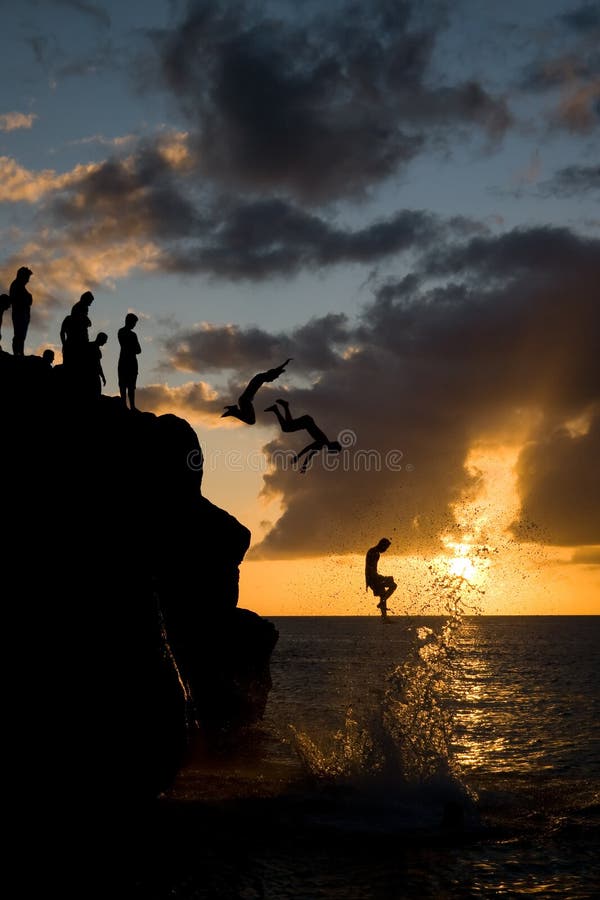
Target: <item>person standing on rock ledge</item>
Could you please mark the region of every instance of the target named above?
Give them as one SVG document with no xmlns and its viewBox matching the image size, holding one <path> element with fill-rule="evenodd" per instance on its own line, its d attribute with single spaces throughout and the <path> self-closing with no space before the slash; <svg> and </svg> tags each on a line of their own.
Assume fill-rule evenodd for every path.
<svg viewBox="0 0 600 900">
<path fill-rule="evenodd" d="M 133 330 L 138 321 L 138 317 L 132 313 L 128 313 L 125 319 L 125 325 L 118 330 L 118 338 L 121 349 L 118 364 L 118 379 L 121 398 L 125 406 L 128 395 L 130 409 L 135 411 L 135 395 L 138 370 L 137 355 L 141 354 L 141 349 L 138 338 Z"/>
<path fill-rule="evenodd" d="M 2 337 L 1 331 L 3 316 L 4 312 L 10 308 L 11 303 L 9 295 L 3 293 L 0 296 L 0 341 Z"/>
<path fill-rule="evenodd" d="M 28 267 L 19 267 L 15 278 L 10 287 L 9 294 L 12 310 L 12 318 L 14 334 L 12 344 L 14 356 L 24 356 L 24 346 L 30 320 L 30 313 L 32 302 L 32 296 L 26 287 L 32 273 Z"/>
</svg>

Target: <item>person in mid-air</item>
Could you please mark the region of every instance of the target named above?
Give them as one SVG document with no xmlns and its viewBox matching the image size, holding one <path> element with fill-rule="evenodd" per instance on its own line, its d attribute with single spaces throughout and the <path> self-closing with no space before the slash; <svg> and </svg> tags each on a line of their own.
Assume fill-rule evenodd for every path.
<svg viewBox="0 0 600 900">
<path fill-rule="evenodd" d="M 233 416 L 250 425 L 256 424 L 256 416 L 253 404 L 254 397 L 259 389 L 264 383 L 273 381 L 281 375 L 292 358 L 288 358 L 284 363 L 279 366 L 257 374 L 252 378 L 243 392 L 240 396 L 236 405 L 227 405 L 221 417 Z"/>
<path fill-rule="evenodd" d="M 377 606 L 380 610 L 382 617 L 385 618 L 388 612 L 387 605 L 387 601 L 397 588 L 397 585 L 392 576 L 383 576 L 378 573 L 378 565 L 380 554 L 386 552 L 391 543 L 389 539 L 382 537 L 378 543 L 367 551 L 365 562 L 365 579 L 366 585 L 365 590 L 371 589 L 374 595 L 380 599 Z"/>
<path fill-rule="evenodd" d="M 339 441 L 330 441 L 323 431 L 316 425 L 313 418 L 308 414 L 294 419 L 290 413 L 288 401 L 279 398 L 276 402 L 283 410 L 283 415 L 275 403 L 264 410 L 274 412 L 279 422 L 283 432 L 293 432 L 306 429 L 313 439 L 312 443 L 303 448 L 295 457 L 294 461 L 298 462 L 302 456 L 306 456 L 300 469 L 303 474 L 306 470 L 312 457 L 321 450 L 325 449 L 331 453 L 339 453 L 343 449 Z"/>
</svg>

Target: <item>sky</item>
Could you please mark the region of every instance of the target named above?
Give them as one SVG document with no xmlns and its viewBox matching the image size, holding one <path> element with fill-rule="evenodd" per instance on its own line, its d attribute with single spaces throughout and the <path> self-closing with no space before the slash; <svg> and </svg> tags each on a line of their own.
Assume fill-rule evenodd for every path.
<svg viewBox="0 0 600 900">
<path fill-rule="evenodd" d="M 347 0 L 251 3 L 234 0 L 0 0 L 4 40 L 0 86 L 0 270 L 5 292 L 20 265 L 30 266 L 33 304 L 26 354 L 53 347 L 60 362 L 59 324 L 84 290 L 93 290 L 92 331 L 110 335 L 103 357 L 108 393 L 116 394 L 117 332 L 129 310 L 139 315 L 140 363 L 137 404 L 146 411 L 184 415 L 197 431 L 205 454 L 203 493 L 252 529 L 252 545 L 242 568 L 240 604 L 266 615 L 363 615 L 376 613 L 374 598 L 364 590 L 364 553 L 384 535 L 393 542 L 379 568 L 399 581 L 393 611 L 437 613 L 451 608 L 457 585 L 466 609 L 487 614 L 600 614 L 600 153 L 600 2 L 460 0 Z M 342 453 L 320 453 L 303 475 L 290 458 L 311 440 L 305 432 L 283 434 L 267 406 L 286 398 L 294 416 L 310 414 Z M 255 426 L 220 416 L 253 376 L 290 358 L 286 372 L 257 394 Z M 2 344 L 10 348 L 11 324 L 5 314 Z"/>
</svg>

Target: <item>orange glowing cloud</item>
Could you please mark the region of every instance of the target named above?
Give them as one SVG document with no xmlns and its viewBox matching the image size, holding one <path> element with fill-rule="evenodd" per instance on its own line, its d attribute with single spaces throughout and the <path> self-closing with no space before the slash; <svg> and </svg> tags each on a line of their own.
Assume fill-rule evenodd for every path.
<svg viewBox="0 0 600 900">
<path fill-rule="evenodd" d="M 3 155 L 0 159 L 0 202 L 20 202 L 35 203 L 48 194 L 74 185 L 87 175 L 99 168 L 97 164 L 78 165 L 72 171 L 60 174 L 51 169 L 42 170 L 35 172 L 20 166 L 13 158 Z"/>
<path fill-rule="evenodd" d="M 4 114 L 0 114 L 0 131 L 8 132 L 20 129 L 29 129 L 32 127 L 34 120 L 38 117 L 34 114 L 26 114 L 18 112 L 12 112 Z"/>
</svg>

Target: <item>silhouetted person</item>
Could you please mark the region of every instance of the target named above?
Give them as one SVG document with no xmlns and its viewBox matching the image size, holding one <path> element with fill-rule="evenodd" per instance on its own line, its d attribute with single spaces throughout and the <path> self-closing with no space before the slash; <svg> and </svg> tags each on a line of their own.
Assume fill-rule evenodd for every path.
<svg viewBox="0 0 600 900">
<path fill-rule="evenodd" d="M 106 380 L 101 363 L 102 357 L 101 347 L 107 343 L 108 338 L 107 334 L 103 332 L 99 332 L 96 338 L 88 345 L 89 363 L 90 393 L 96 397 L 100 397 L 102 392 L 102 386 L 106 386 Z"/>
<path fill-rule="evenodd" d="M 121 349 L 118 364 L 118 378 L 120 393 L 122 401 L 126 406 L 126 397 L 129 397 L 129 406 L 131 410 L 135 410 L 135 395 L 138 372 L 138 366 L 137 355 L 141 354 L 141 349 L 138 338 L 133 330 L 139 319 L 134 313 L 130 313 L 126 315 L 124 326 L 119 329 L 118 338 Z"/>
<path fill-rule="evenodd" d="M 366 586 L 365 590 L 371 589 L 375 596 L 379 598 L 379 602 L 377 605 L 381 612 L 382 617 L 387 617 L 387 601 L 397 588 L 397 585 L 392 577 L 380 575 L 377 570 L 380 554 L 386 552 L 391 543 L 387 538 L 382 538 L 376 545 L 367 551 L 365 562 L 365 576 Z"/>
<path fill-rule="evenodd" d="M 10 308 L 11 302 L 9 295 L 5 294 L 1 294 L 0 297 L 0 341 L 2 337 L 1 331 L 2 327 L 3 316 L 4 312 Z"/>
<path fill-rule="evenodd" d="M 90 291 L 85 291 L 73 306 L 70 314 L 66 316 L 61 325 L 60 334 L 62 344 L 63 362 L 66 366 L 81 365 L 89 340 L 89 334 L 88 329 L 92 326 L 89 317 L 89 309 L 95 298 Z"/>
<path fill-rule="evenodd" d="M 341 453 L 342 447 L 338 441 L 330 441 L 325 434 L 315 423 L 311 416 L 305 415 L 294 419 L 291 415 L 288 401 L 279 398 L 276 402 L 285 410 L 283 415 L 276 405 L 269 406 L 264 410 L 274 412 L 280 424 L 282 431 L 286 432 L 293 432 L 305 429 L 313 439 L 312 443 L 303 448 L 295 457 L 294 461 L 299 461 L 306 453 L 306 457 L 299 471 L 305 472 L 313 456 L 324 448 L 330 453 Z"/>
<path fill-rule="evenodd" d="M 42 356 L 42 360 L 44 364 L 47 368 L 51 369 L 53 365 L 55 357 L 54 351 L 49 348 L 44 350 Z"/>
<path fill-rule="evenodd" d="M 16 276 L 10 287 L 9 293 L 12 310 L 13 333 L 12 347 L 14 356 L 24 356 L 24 346 L 30 320 L 30 313 L 32 302 L 32 297 L 26 286 L 33 273 L 28 267 L 20 267 L 17 272 Z"/>
<path fill-rule="evenodd" d="M 284 363 L 279 366 L 257 374 L 251 379 L 246 388 L 240 396 L 237 405 L 229 405 L 225 407 L 225 411 L 221 417 L 233 416 L 250 425 L 255 424 L 256 420 L 255 409 L 254 411 L 253 400 L 258 390 L 264 383 L 273 381 L 281 375 L 292 358 L 288 358 Z"/>
</svg>

